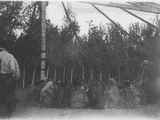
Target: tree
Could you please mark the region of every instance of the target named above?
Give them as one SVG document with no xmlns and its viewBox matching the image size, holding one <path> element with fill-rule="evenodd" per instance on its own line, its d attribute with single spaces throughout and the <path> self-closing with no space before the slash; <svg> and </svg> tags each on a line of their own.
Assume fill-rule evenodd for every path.
<svg viewBox="0 0 160 120">
<path fill-rule="evenodd" d="M 0 39 L 2 40 L 6 40 L 7 45 L 9 50 L 11 50 L 13 53 L 13 49 L 15 44 L 16 39 L 17 39 L 15 31 L 17 29 L 22 26 L 21 25 L 20 16 L 21 16 L 20 13 L 22 9 L 22 2 L 6 1 L 4 2 L 0 2 L 0 25 L 1 29 L 0 34 Z"/>
<path fill-rule="evenodd" d="M 29 81 L 25 80 L 27 82 L 31 82 L 32 78 L 31 79 L 34 69 L 38 69 L 40 64 L 40 54 L 41 46 L 40 48 L 41 32 L 41 28 L 40 11 L 40 3 L 38 2 L 33 2 L 24 9 L 23 13 L 24 13 L 22 17 L 23 23 L 23 27 L 22 25 L 23 32 L 19 38 L 16 43 L 16 54 L 18 58 L 20 61 L 21 68 L 24 72 L 25 70 L 24 75 L 25 73 L 28 80 Z M 27 20 L 24 19 L 26 18 Z"/>
</svg>

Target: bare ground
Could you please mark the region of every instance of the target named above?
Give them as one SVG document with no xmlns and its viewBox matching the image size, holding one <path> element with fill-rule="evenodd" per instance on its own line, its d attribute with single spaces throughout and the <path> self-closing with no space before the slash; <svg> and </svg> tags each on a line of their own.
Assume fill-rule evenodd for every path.
<svg viewBox="0 0 160 120">
<path fill-rule="evenodd" d="M 145 120 L 160 119 L 160 112 L 159 105 L 152 105 L 142 106 L 138 108 L 130 109 L 107 109 L 103 110 L 83 109 L 70 109 L 64 108 L 66 109 L 45 108 L 41 108 L 37 105 L 32 102 L 28 102 L 31 101 L 27 98 L 28 90 L 24 89 L 22 89 L 17 91 L 17 96 L 19 100 L 17 107 L 15 111 L 11 117 L 8 119 L 13 120 L 23 120 L 21 119 L 32 120 L 36 119 L 41 120 L 61 120 L 59 119 L 68 120 L 76 119 L 79 120 L 85 120 L 90 119 L 94 120 L 98 119 L 102 120 L 103 119 L 109 118 L 109 120 L 117 120 L 121 119 L 126 120 L 136 119 Z"/>
</svg>

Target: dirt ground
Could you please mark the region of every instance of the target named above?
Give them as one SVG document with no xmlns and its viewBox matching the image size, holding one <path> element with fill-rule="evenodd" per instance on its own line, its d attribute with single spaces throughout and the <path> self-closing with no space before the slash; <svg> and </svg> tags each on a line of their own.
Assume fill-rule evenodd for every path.
<svg viewBox="0 0 160 120">
<path fill-rule="evenodd" d="M 126 120 L 130 119 L 131 120 L 133 119 L 148 120 L 160 119 L 160 114 L 159 105 L 154 105 L 142 106 L 138 108 L 130 109 L 107 109 L 103 110 L 83 109 L 65 109 L 46 108 L 42 108 L 38 105 L 31 102 L 27 97 L 29 89 L 21 89 L 21 90 L 17 90 L 16 94 L 18 99 L 19 100 L 15 111 L 10 118 L 8 118 L 6 119 L 13 120 L 23 120 L 21 119 L 30 120 L 36 119 L 41 120 L 73 120 L 71 119 L 78 120 L 84 120 L 88 119 L 95 120 L 97 119 L 102 120 L 107 118 L 110 120 L 117 120 L 121 119 Z"/>
</svg>

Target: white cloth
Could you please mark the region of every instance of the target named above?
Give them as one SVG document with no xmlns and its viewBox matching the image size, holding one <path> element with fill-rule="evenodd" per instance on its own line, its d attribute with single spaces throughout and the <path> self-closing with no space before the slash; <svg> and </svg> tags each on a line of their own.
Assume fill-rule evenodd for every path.
<svg viewBox="0 0 160 120">
<path fill-rule="evenodd" d="M 0 73 L 4 74 L 9 73 L 11 73 L 15 79 L 19 79 L 20 77 L 20 71 L 18 63 L 14 56 L 6 51 L 7 50 L 4 50 L 0 51 Z"/>
</svg>

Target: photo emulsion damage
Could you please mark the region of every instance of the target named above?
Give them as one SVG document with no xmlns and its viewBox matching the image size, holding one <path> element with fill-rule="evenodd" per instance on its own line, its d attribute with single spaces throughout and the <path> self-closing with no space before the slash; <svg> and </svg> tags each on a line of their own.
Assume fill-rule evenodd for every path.
<svg viewBox="0 0 160 120">
<path fill-rule="evenodd" d="M 134 1 L 130 0 L 118 1 L 109 0 L 99 1 L 90 0 L 82 1 L 75 1 L 71 0 L 65 1 L 54 1 L 0 1 L 0 119 L 19 120 L 26 119 L 53 120 L 57 119 L 74 120 L 89 119 L 93 120 L 116 119 L 116 120 L 123 119 L 123 120 L 132 119 L 148 120 L 160 118 L 160 15 L 160 3 L 156 0 L 148 1 L 140 0 Z"/>
</svg>

